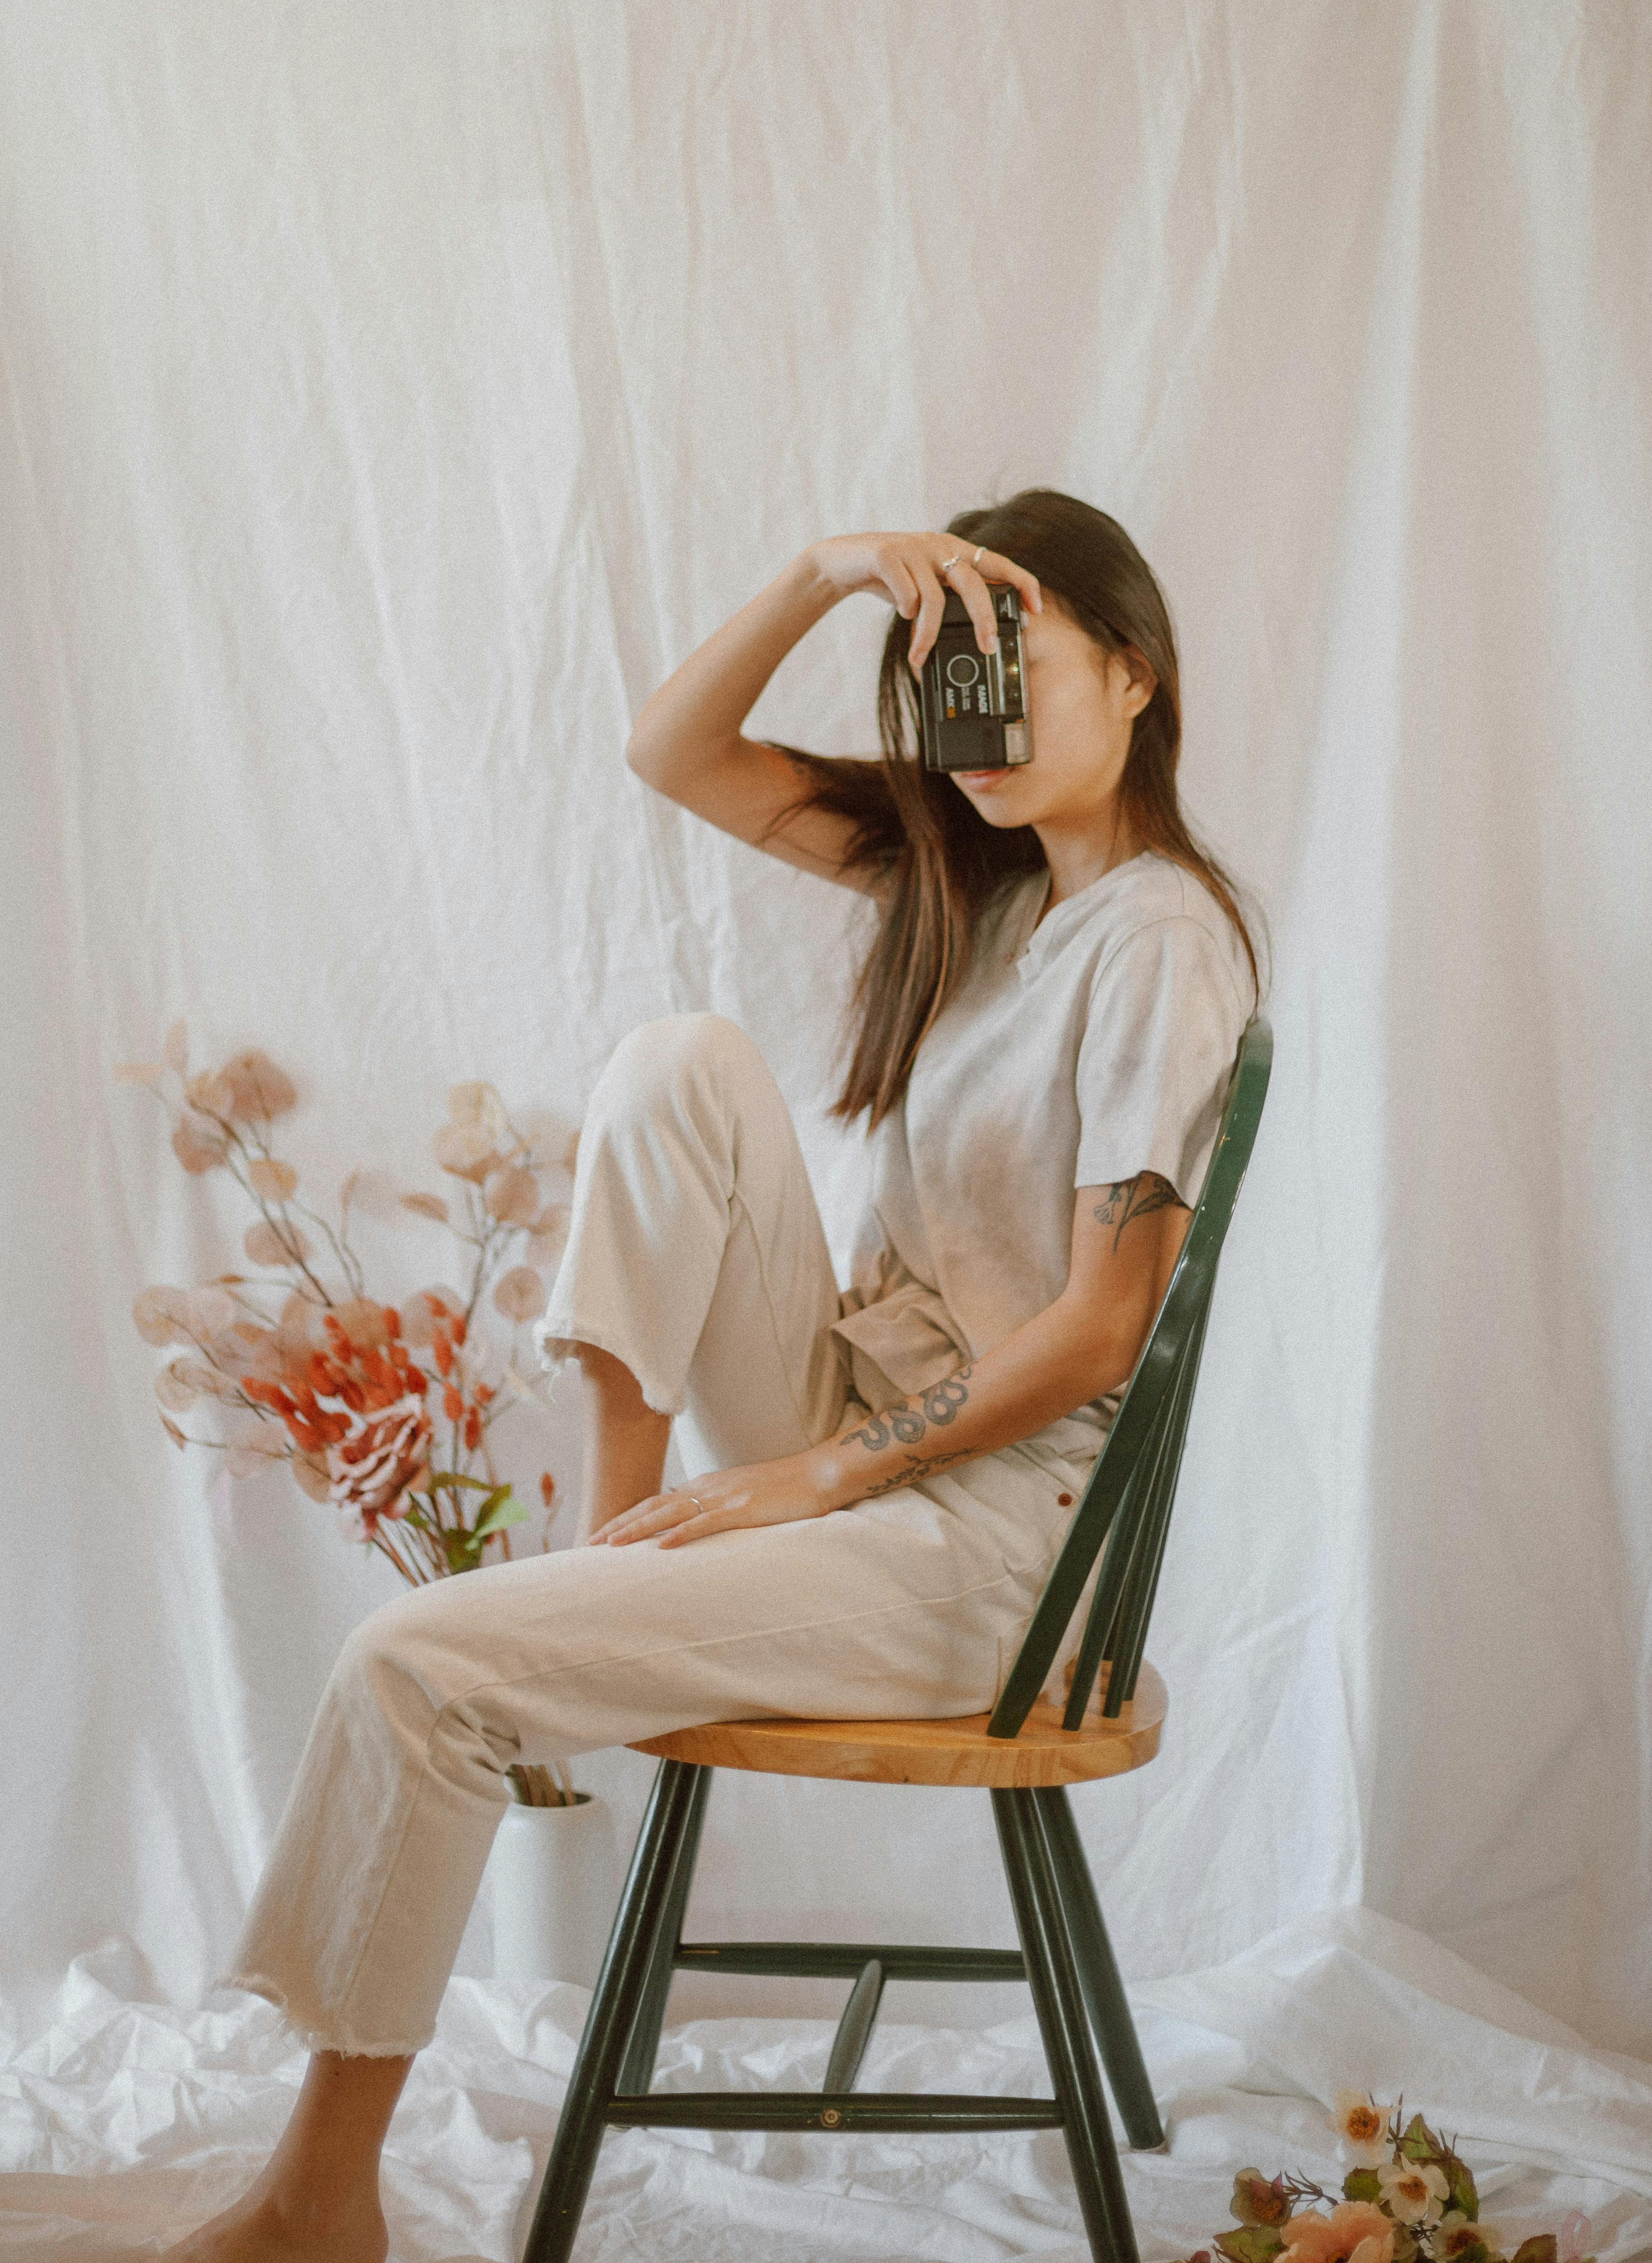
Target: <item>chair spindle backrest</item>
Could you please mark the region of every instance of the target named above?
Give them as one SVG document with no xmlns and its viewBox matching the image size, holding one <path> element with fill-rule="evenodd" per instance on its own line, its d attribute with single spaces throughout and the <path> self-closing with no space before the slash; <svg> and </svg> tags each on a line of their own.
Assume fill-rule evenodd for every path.
<svg viewBox="0 0 1652 2263">
<path fill-rule="evenodd" d="M 1101 1561 L 1063 1719 L 1064 1728 L 1079 1728 L 1103 1661 L 1110 1666 L 1103 1713 L 1114 1717 L 1134 1695 L 1168 1528 L 1220 1253 L 1255 1140 L 1271 1072 L 1273 1040 L 1269 1022 L 1259 1016 L 1249 1023 L 1240 1041 L 1215 1147 L 1170 1283 L 988 1725 L 988 1734 L 1008 1739 L 1017 1735 L 1045 1681 L 1099 1554 Z"/>
</svg>

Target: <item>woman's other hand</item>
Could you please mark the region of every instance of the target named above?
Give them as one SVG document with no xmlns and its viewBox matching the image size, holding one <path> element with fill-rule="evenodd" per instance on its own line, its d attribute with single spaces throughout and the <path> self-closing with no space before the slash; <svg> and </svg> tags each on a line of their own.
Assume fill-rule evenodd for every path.
<svg viewBox="0 0 1652 2263">
<path fill-rule="evenodd" d="M 1001 554 L 974 545 L 965 537 L 933 533 L 869 532 L 824 539 L 804 553 L 804 559 L 833 600 L 862 590 L 885 597 L 903 618 L 913 622 L 909 663 L 919 673 L 938 635 L 949 586 L 963 599 L 975 624 L 978 648 L 986 653 L 996 647 L 997 631 L 988 583 L 1012 584 L 1032 611 L 1042 611 L 1042 596 L 1036 577 Z"/>
<path fill-rule="evenodd" d="M 602 1524 L 586 1544 L 621 1544 L 658 1537 L 662 1547 L 677 1546 L 718 1531 L 810 1519 L 829 1513 L 839 1502 L 826 1495 L 806 1467 L 808 1457 L 798 1455 L 711 1473 L 643 1500 Z"/>
</svg>

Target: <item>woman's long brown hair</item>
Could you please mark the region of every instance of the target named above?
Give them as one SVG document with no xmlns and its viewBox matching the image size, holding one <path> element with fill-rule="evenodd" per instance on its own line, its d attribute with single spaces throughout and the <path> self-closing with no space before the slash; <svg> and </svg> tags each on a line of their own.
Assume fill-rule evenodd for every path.
<svg viewBox="0 0 1652 2263">
<path fill-rule="evenodd" d="M 858 1030 L 843 1089 L 830 1113 L 851 1119 L 869 1110 L 869 1130 L 900 1103 L 921 1040 L 965 979 L 978 915 L 1006 878 L 1044 868 L 1043 849 L 1031 826 L 1002 830 L 988 825 L 946 774 L 927 770 L 918 758 L 918 687 L 907 661 L 912 624 L 897 614 L 884 644 L 877 698 L 882 762 L 830 758 L 784 749 L 809 775 L 805 792 L 775 821 L 774 831 L 800 807 L 812 806 L 852 821 L 848 863 L 879 875 L 879 926 L 852 994 L 848 1012 Z M 1141 844 L 1195 875 L 1237 929 L 1259 994 L 1257 957 L 1230 877 L 1187 828 L 1175 787 L 1182 729 L 1177 657 L 1167 606 L 1154 576 L 1124 529 L 1107 515 L 1058 491 L 1035 488 L 992 508 L 961 513 L 946 531 L 1024 566 L 1103 650 L 1122 657 L 1131 648 L 1151 668 L 1157 688 L 1136 719 L 1120 786 L 1120 813 Z"/>
</svg>

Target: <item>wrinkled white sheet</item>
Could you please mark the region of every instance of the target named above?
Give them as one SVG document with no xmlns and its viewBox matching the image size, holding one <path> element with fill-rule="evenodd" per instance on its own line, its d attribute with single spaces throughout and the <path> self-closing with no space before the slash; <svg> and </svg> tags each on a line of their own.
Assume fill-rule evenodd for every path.
<svg viewBox="0 0 1652 2263">
<path fill-rule="evenodd" d="M 1484 2218 L 1508 2244 L 1583 2209 L 1600 2263 L 1625 2263 L 1652 2252 L 1652 2065 L 1600 2052 L 1407 1929 L 1362 1912 L 1300 1920 L 1225 1965 L 1131 1992 L 1167 2135 L 1167 2152 L 1122 2157 L 1144 2263 L 1186 2255 L 1226 2225 L 1234 2170 L 1295 2168 L 1329 2184 L 1339 2174 L 1326 2108 L 1345 2082 L 1406 2100 L 1459 2138 L 1482 2192 Z M 125 2003 L 99 1979 L 96 1956 L 78 1961 L 45 2035 L 8 2037 L 0 2104 L 0 2254 L 47 2259 L 146 2254 L 220 2206 L 250 2179 L 278 2133 L 305 2064 L 262 2003 L 194 2014 Z M 581 2263 L 998 2263 L 1012 2256 L 1089 2263 L 1059 2134 L 900 2139 L 628 2131 L 606 2137 L 581 2230 Z M 588 1996 L 567 1985 L 526 2003 L 495 1984 L 461 1979 L 449 1990 L 436 2040 L 415 2064 L 387 2146 L 384 2182 L 394 2263 L 512 2263 L 530 2214 Z M 1048 2093 L 1035 2027 L 1018 1991 L 1015 2015 L 981 2030 L 879 2024 L 859 2087 Z M 832 2035 L 828 2022 L 749 2018 L 695 2021 L 666 2030 L 657 2088 L 818 2087 Z"/>
</svg>

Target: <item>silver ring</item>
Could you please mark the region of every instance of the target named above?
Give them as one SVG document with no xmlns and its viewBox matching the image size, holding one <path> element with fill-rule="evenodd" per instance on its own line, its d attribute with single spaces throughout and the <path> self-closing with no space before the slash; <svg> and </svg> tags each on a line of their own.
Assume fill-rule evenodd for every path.
<svg viewBox="0 0 1652 2263">
<path fill-rule="evenodd" d="M 697 1496 L 686 1496 L 685 1498 L 694 1506 L 700 1510 L 702 1514 L 705 1513 L 703 1503 Z"/>
<path fill-rule="evenodd" d="M 971 560 L 972 567 L 978 568 L 978 562 L 985 551 L 985 545 L 980 545 L 977 549 Z"/>
<path fill-rule="evenodd" d="M 955 554 L 941 564 L 938 570 L 940 575 L 944 576 L 953 566 L 958 562 L 963 553 L 959 553 Z"/>
</svg>

